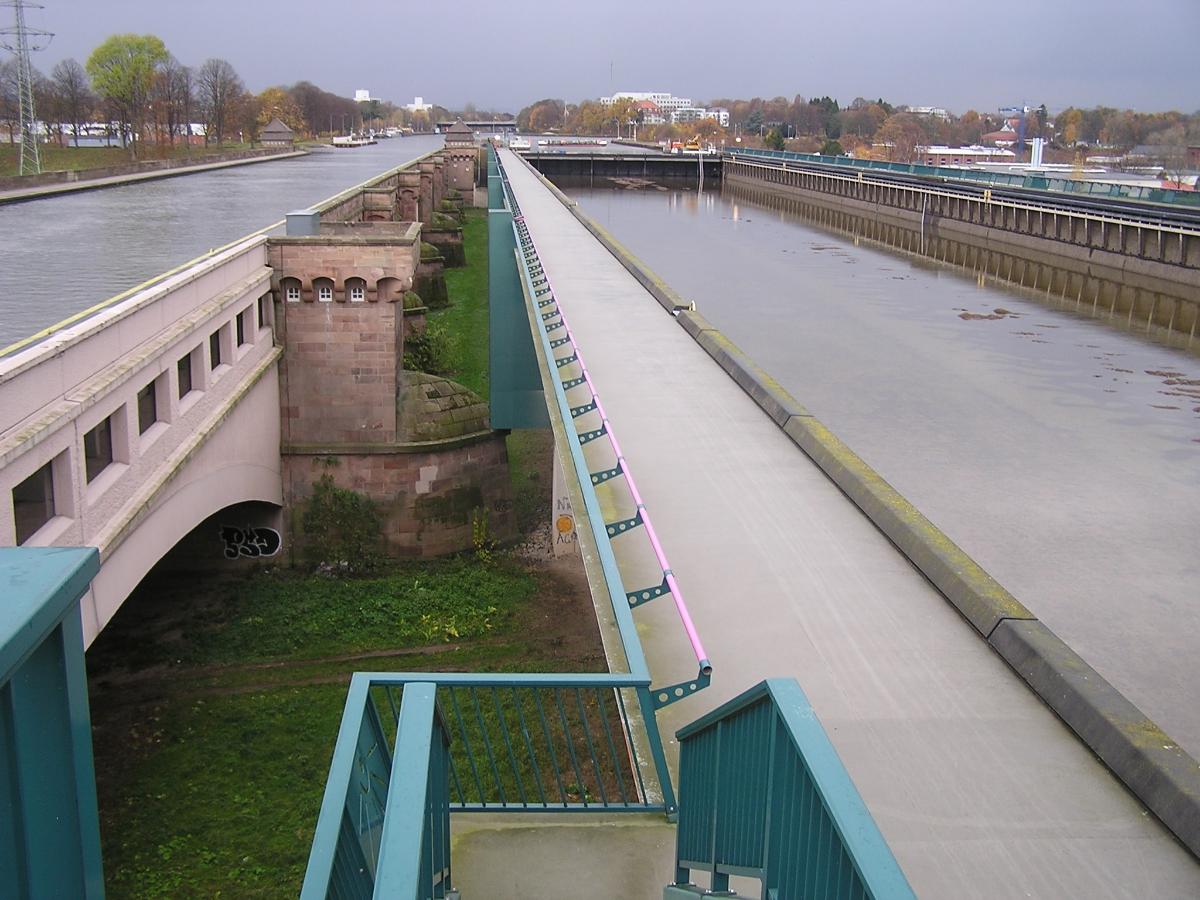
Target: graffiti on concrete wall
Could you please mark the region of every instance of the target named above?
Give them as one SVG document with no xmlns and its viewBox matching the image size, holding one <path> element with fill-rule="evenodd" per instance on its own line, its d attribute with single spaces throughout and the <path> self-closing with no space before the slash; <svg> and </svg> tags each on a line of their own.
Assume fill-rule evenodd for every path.
<svg viewBox="0 0 1200 900">
<path fill-rule="evenodd" d="M 278 531 L 270 528 L 246 526 L 242 528 L 222 525 L 220 529 L 220 536 L 224 544 L 224 556 L 229 559 L 235 559 L 241 557 L 251 558 L 270 557 L 278 553 L 281 547 L 281 537 Z"/>
</svg>

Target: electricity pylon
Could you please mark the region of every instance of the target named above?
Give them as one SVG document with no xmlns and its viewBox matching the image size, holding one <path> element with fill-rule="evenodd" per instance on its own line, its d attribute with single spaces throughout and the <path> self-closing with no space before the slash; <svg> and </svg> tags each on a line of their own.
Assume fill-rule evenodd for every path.
<svg viewBox="0 0 1200 900">
<path fill-rule="evenodd" d="M 0 45 L 13 53 L 17 57 L 21 140 L 20 174 L 39 174 L 41 169 L 36 130 L 36 117 L 34 105 L 32 69 L 29 52 L 44 50 L 54 35 L 49 32 L 26 27 L 24 13 L 25 8 L 44 8 L 40 5 L 20 0 L 0 0 L 0 6 L 13 7 L 15 14 L 15 24 L 0 30 Z"/>
</svg>

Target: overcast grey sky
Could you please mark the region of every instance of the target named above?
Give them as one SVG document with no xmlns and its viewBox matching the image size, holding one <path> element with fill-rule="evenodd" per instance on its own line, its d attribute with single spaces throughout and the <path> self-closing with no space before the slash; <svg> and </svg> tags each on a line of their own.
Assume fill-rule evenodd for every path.
<svg viewBox="0 0 1200 900">
<path fill-rule="evenodd" d="M 1145 110 L 1200 111 L 1200 0 L 1002 0 L 998 3 L 882 0 L 759 2 L 637 0 L 484 2 L 480 0 L 176 0 L 39 0 L 45 8 L 27 12 L 28 23 L 57 33 L 48 50 L 34 55 L 34 65 L 46 72 L 68 55 L 82 61 L 110 33 L 156 33 L 183 63 L 196 66 L 212 55 L 230 60 L 252 91 L 306 79 L 341 95 L 366 87 L 376 96 L 402 103 L 417 95 L 452 109 L 472 101 L 479 107 L 515 110 L 545 96 L 575 101 L 620 90 L 661 90 L 703 101 L 717 97 L 832 96 L 845 103 L 860 95 L 899 104 L 944 106 L 956 112 L 1044 102 L 1052 109 L 1103 104 Z"/>
</svg>

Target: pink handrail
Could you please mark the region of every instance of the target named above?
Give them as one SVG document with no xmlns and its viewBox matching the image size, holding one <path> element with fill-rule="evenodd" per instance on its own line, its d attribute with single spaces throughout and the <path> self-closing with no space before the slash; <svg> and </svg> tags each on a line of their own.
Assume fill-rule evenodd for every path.
<svg viewBox="0 0 1200 900">
<path fill-rule="evenodd" d="M 704 675 L 711 674 L 712 668 L 677 581 L 673 573 L 644 503 L 601 402 L 569 323 L 543 264 L 542 273 L 546 284 L 555 300 L 555 307 L 564 327 L 570 345 L 581 368 L 582 376 L 589 389 L 608 438 L 633 499 L 642 519 L 642 523 L 661 568 L 686 634 Z"/>
</svg>

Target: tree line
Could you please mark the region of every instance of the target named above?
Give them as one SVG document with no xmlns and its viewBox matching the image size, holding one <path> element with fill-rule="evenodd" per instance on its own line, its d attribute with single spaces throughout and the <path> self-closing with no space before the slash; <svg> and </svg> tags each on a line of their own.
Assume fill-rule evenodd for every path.
<svg viewBox="0 0 1200 900">
<path fill-rule="evenodd" d="M 522 109 L 516 118 L 520 129 L 533 132 L 552 130 L 572 134 L 631 134 L 636 123 L 638 138 L 652 141 L 689 139 L 743 141 L 810 152 L 860 152 L 906 162 L 918 157 L 917 147 L 931 145 L 963 146 L 980 143 L 984 135 L 1001 130 L 1016 114 L 970 110 L 960 115 L 919 113 L 881 99 L 858 98 L 843 108 L 836 99 L 827 96 L 808 98 L 798 95 L 793 98 L 714 99 L 704 106 L 728 109 L 730 125 L 724 129 L 713 120 L 669 125 L 649 125 L 634 103 L 619 100 L 608 107 L 590 99 L 573 105 L 560 99 L 544 98 Z M 1200 144 L 1200 111 L 1189 115 L 1175 111 L 1144 113 L 1107 107 L 1088 109 L 1069 108 L 1051 118 L 1044 103 L 1024 114 L 1024 138 L 1043 137 L 1054 147 L 1070 154 L 1097 146 L 1124 152 L 1140 144 L 1181 147 Z"/>
<path fill-rule="evenodd" d="M 228 140 L 254 143 L 263 127 L 277 117 L 301 137 L 391 125 L 425 131 L 450 114 L 440 107 L 414 113 L 380 100 L 357 103 L 303 80 L 289 86 L 270 87 L 256 95 L 249 91 L 230 61 L 212 57 L 195 67 L 184 65 L 169 52 L 162 40 L 154 35 L 118 34 L 98 45 L 83 65 L 74 59 L 62 60 L 46 75 L 34 70 L 34 103 L 37 116 L 60 145 L 78 144 L 89 124 L 98 123 L 135 158 L 182 143 L 189 146 L 195 137 L 193 124 L 203 125 L 203 144 L 220 146 Z M 0 64 L 0 120 L 12 144 L 21 130 L 17 64 L 10 58 Z"/>
</svg>

